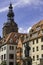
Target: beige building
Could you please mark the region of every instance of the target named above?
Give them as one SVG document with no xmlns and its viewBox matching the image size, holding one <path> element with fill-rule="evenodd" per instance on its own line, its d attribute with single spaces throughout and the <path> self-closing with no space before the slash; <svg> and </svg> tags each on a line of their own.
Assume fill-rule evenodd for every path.
<svg viewBox="0 0 43 65">
<path fill-rule="evenodd" d="M 38 23 L 32 26 L 31 30 L 29 31 L 28 38 L 24 39 L 24 43 L 28 43 L 31 49 L 30 49 L 30 53 L 29 54 L 31 56 L 32 59 L 32 65 L 37 65 L 40 64 L 40 59 L 43 58 L 43 20 L 40 21 Z M 25 56 L 24 50 L 23 52 L 24 54 L 22 55 Z M 25 49 L 24 47 L 23 47 Z M 23 45 L 24 46 L 24 45 Z"/>
</svg>

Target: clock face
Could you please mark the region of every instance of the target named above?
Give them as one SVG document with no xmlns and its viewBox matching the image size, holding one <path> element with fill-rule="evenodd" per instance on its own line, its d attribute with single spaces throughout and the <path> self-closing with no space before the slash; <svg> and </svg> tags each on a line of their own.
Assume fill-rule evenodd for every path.
<svg viewBox="0 0 43 65">
<path fill-rule="evenodd" d="M 11 43 L 13 43 L 13 39 L 11 37 L 10 42 Z"/>
</svg>

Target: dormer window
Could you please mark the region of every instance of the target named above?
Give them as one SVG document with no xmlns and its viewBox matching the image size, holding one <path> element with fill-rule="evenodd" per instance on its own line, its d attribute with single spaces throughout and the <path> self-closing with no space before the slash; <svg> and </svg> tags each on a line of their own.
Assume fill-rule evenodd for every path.
<svg viewBox="0 0 43 65">
<path fill-rule="evenodd" d="M 43 24 L 42 23 L 41 28 L 43 28 Z"/>
<path fill-rule="evenodd" d="M 41 42 L 43 42 L 43 36 L 41 39 Z"/>
<path fill-rule="evenodd" d="M 14 37 L 15 39 L 17 36 L 17 34 L 15 34 Z"/>
<path fill-rule="evenodd" d="M 3 48 L 1 48 L 1 51 L 3 51 Z"/>
<path fill-rule="evenodd" d="M 32 37 L 32 34 L 30 34 L 30 37 Z"/>
<path fill-rule="evenodd" d="M 34 33 L 33 32 L 32 37 L 37 37 L 38 35 L 37 31 L 36 33 Z"/>
<path fill-rule="evenodd" d="M 42 33 L 43 35 L 43 31 L 42 29 Z"/>
<path fill-rule="evenodd" d="M 32 33 L 34 31 L 32 28 Z"/>
<path fill-rule="evenodd" d="M 24 36 L 24 40 L 26 40 L 26 36 Z"/>
<path fill-rule="evenodd" d="M 33 32 L 34 30 L 32 28 L 30 32 Z"/>
<path fill-rule="evenodd" d="M 37 27 L 36 30 L 40 30 L 40 27 Z"/>
<path fill-rule="evenodd" d="M 12 42 L 13 44 L 13 39 L 12 38 L 9 40 L 11 44 Z"/>
</svg>

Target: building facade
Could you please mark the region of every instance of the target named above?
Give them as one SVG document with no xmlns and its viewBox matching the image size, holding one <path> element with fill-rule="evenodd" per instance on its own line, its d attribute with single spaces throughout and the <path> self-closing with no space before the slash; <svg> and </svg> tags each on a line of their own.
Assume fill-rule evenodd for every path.
<svg viewBox="0 0 43 65">
<path fill-rule="evenodd" d="M 29 31 L 28 38 L 24 39 L 24 43 L 28 43 L 31 49 L 30 50 L 29 56 L 30 55 L 32 59 L 32 65 L 39 65 L 40 63 L 40 59 L 43 58 L 43 20 L 40 21 L 36 24 L 32 26 L 31 30 Z M 24 51 L 23 50 L 23 55 L 25 55 Z M 24 46 L 23 48 L 25 49 Z"/>
<path fill-rule="evenodd" d="M 19 65 L 23 65 L 22 58 L 22 47 L 23 49 L 22 44 L 24 39 L 24 35 L 25 36 L 28 34 L 18 33 L 21 35 L 17 37 L 19 37 L 17 47 L 16 51 L 18 52 L 16 52 L 17 56 L 17 64 Z"/>
<path fill-rule="evenodd" d="M 15 59 L 15 53 L 14 53 L 16 49 L 16 45 L 8 44 L 7 46 L 7 44 L 1 47 L 1 49 L 3 49 L 0 53 L 0 58 L 1 56 L 0 63 L 2 63 L 2 61 L 6 61 L 6 64 L 9 65 L 16 65 L 16 60 L 15 62 L 16 57 Z M 4 51 L 5 46 L 6 48 Z M 12 49 L 9 48 L 12 47 Z M 13 50 L 13 48 L 14 48 L 14 49 Z M 12 53 L 11 54 L 11 52 L 12 52 Z"/>
<path fill-rule="evenodd" d="M 15 49 L 16 51 L 17 42 L 13 39 L 12 34 L 11 32 L 8 36 L 5 37 L 7 38 L 2 39 L 0 43 L 0 64 L 5 61 L 7 65 L 16 65 L 16 53 Z"/>
</svg>

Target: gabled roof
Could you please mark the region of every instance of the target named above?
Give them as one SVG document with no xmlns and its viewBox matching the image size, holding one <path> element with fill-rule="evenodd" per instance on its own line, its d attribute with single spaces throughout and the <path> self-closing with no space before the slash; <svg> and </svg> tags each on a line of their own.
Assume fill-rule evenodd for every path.
<svg viewBox="0 0 43 65">
<path fill-rule="evenodd" d="M 24 35 L 28 35 L 26 34 L 13 32 L 9 33 L 11 34 L 6 35 L 6 37 L 2 39 L 2 44 L 5 44 L 3 43 L 7 44 L 14 43 L 12 44 L 17 44 L 18 43 L 18 39 L 21 38 L 21 43 L 23 41 Z"/>
<path fill-rule="evenodd" d="M 40 20 L 40 21 L 32 26 L 32 30 L 33 29 L 40 26 L 41 25 L 43 25 L 43 20 Z"/>
</svg>

